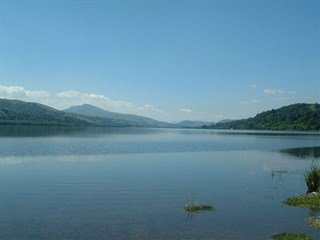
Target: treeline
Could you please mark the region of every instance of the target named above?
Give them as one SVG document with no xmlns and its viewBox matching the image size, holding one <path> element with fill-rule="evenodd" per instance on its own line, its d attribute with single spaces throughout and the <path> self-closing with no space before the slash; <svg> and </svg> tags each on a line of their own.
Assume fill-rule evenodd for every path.
<svg viewBox="0 0 320 240">
<path fill-rule="evenodd" d="M 300 131 L 320 131 L 320 104 L 317 103 L 313 104 L 306 104 L 302 103 L 300 104 L 295 104 L 283 107 L 278 109 L 274 109 L 257 114 L 255 117 L 247 119 L 239 120 L 223 123 L 218 123 L 214 125 L 207 126 L 206 124 L 203 128 L 224 129 L 235 129 L 258 130 L 277 130 Z"/>
</svg>

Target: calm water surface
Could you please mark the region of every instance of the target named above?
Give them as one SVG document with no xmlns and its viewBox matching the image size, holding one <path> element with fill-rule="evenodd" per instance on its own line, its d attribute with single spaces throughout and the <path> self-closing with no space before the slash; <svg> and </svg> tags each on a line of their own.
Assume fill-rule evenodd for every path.
<svg viewBox="0 0 320 240">
<path fill-rule="evenodd" d="M 269 239 L 274 232 L 293 232 L 310 234 L 316 239 L 320 239 L 320 231 L 306 226 L 305 219 L 310 216 L 319 215 L 319 212 L 287 206 L 281 203 L 287 197 L 304 193 L 306 189 L 303 179 L 303 174 L 312 160 L 319 163 L 320 133 L 264 132 L 242 131 L 190 130 L 158 129 L 70 129 L 61 128 L 1 127 L 0 132 L 0 239 L 163 239 Z M 191 215 L 185 212 L 183 207 L 192 198 L 200 203 L 215 205 L 216 211 L 198 212 Z"/>
</svg>

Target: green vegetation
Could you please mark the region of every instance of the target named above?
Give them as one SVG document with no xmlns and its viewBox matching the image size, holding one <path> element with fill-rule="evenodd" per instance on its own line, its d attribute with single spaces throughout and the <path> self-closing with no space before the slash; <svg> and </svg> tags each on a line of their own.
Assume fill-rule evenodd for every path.
<svg viewBox="0 0 320 240">
<path fill-rule="evenodd" d="M 189 212 L 193 212 L 201 210 L 210 210 L 208 211 L 214 210 L 214 207 L 210 205 L 192 205 L 190 206 L 185 206 L 185 210 Z"/>
<path fill-rule="evenodd" d="M 290 206 L 294 206 L 298 207 L 314 209 L 315 210 L 319 210 L 320 208 L 320 168 L 316 166 L 316 165 L 313 161 L 312 163 L 309 170 L 305 173 L 305 182 L 308 188 L 307 193 L 307 194 L 294 197 L 289 197 L 284 203 Z M 318 216 L 313 216 L 315 217 L 310 217 L 306 219 L 307 225 L 310 227 L 312 227 L 320 229 L 320 217 Z M 312 239 L 310 238 L 294 238 L 292 235 L 292 238 L 286 238 L 284 234 L 284 238 L 274 238 L 277 239 Z"/>
<path fill-rule="evenodd" d="M 290 206 L 293 206 L 305 208 L 309 208 L 320 209 L 320 194 L 307 194 L 305 195 L 297 196 L 293 197 L 289 197 L 284 203 Z"/>
<path fill-rule="evenodd" d="M 306 172 L 305 177 L 305 181 L 308 188 L 307 193 L 317 192 L 320 193 L 320 168 L 314 163 L 316 162 L 312 162 L 311 167 L 310 165 L 310 170 Z"/>
<path fill-rule="evenodd" d="M 224 129 L 235 129 L 258 130 L 277 130 L 300 131 L 320 131 L 320 104 L 316 103 L 314 104 L 295 104 L 283 107 L 275 110 L 273 109 L 269 111 L 263 112 L 259 114 L 252 118 L 222 123 L 218 123 L 214 125 L 207 126 L 203 126 L 203 128 Z"/>
<path fill-rule="evenodd" d="M 314 163 L 316 162 L 312 162 L 310 166 L 310 168 L 305 174 L 305 182 L 308 188 L 307 193 L 307 194 L 294 197 L 289 197 L 284 203 L 290 206 L 294 206 L 306 208 L 320 209 L 320 168 Z"/>
<path fill-rule="evenodd" d="M 138 126 L 135 123 L 124 120 L 118 119 L 106 118 L 90 116 L 60 111 L 50 107 L 37 103 L 26 102 L 17 100 L 0 99 L 0 125 L 20 125 L 43 126 L 56 126 L 89 127 L 134 127 Z"/>
<path fill-rule="evenodd" d="M 272 238 L 278 240 L 312 240 L 312 237 L 309 236 L 305 234 L 288 233 L 278 233 L 273 235 L 272 234 Z"/>
<path fill-rule="evenodd" d="M 189 212 L 195 212 L 201 210 L 205 210 L 210 211 L 216 209 L 213 206 L 204 204 L 202 205 L 200 205 L 193 200 L 193 196 L 191 199 L 186 205 L 184 209 Z"/>
</svg>

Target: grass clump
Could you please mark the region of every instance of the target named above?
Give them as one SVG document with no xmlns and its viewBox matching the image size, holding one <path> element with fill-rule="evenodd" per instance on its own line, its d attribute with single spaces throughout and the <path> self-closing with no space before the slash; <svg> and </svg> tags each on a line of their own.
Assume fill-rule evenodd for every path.
<svg viewBox="0 0 320 240">
<path fill-rule="evenodd" d="M 316 194 L 309 194 L 292 197 L 289 197 L 284 203 L 290 206 L 294 206 L 298 207 L 307 208 L 320 209 L 320 194 Z"/>
<path fill-rule="evenodd" d="M 305 174 L 305 182 L 308 188 L 307 193 L 303 195 L 293 197 L 289 197 L 288 199 L 284 201 L 284 203 L 290 206 L 294 206 L 298 207 L 307 208 L 320 209 L 320 167 L 319 167 L 314 163 L 316 162 L 312 162 L 310 168 Z"/>
<path fill-rule="evenodd" d="M 190 201 L 185 205 L 184 209 L 187 211 L 192 213 L 197 211 L 202 210 L 210 211 L 216 209 L 211 205 L 203 204 L 201 205 L 194 201 L 192 196 Z"/>
<path fill-rule="evenodd" d="M 319 194 L 320 190 L 320 167 L 317 166 L 314 161 L 311 164 L 310 168 L 305 174 L 305 182 L 308 188 L 307 193 L 318 192 Z"/>
<path fill-rule="evenodd" d="M 201 210 L 205 210 L 209 211 L 214 210 L 214 207 L 210 205 L 186 205 L 185 208 L 185 210 L 189 212 L 193 212 Z"/>
<path fill-rule="evenodd" d="M 272 238 L 276 240 L 312 240 L 312 236 L 311 238 L 310 236 L 305 234 L 289 233 L 279 233 L 272 235 Z"/>
</svg>

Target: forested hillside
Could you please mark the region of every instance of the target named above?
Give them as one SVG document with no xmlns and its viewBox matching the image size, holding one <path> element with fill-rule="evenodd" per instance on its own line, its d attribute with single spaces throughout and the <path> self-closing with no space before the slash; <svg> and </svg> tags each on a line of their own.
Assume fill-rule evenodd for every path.
<svg viewBox="0 0 320 240">
<path fill-rule="evenodd" d="M 107 127 L 105 126 L 121 127 L 132 126 L 129 122 L 125 121 L 95 117 L 86 116 L 77 114 L 63 112 L 39 103 L 26 102 L 18 100 L 0 99 L 0 125 L 33 125 L 56 126 L 84 126 Z"/>
<path fill-rule="evenodd" d="M 207 126 L 203 126 L 203 128 L 226 129 L 236 129 L 259 130 L 283 130 L 308 131 L 312 130 L 316 131 L 320 130 L 320 104 L 317 103 L 313 104 L 305 104 L 301 103 L 299 104 L 295 104 L 283 107 L 278 109 L 274 109 L 267 111 L 261 113 L 252 118 L 240 120 L 224 123 L 220 123 L 213 125 Z"/>
</svg>

